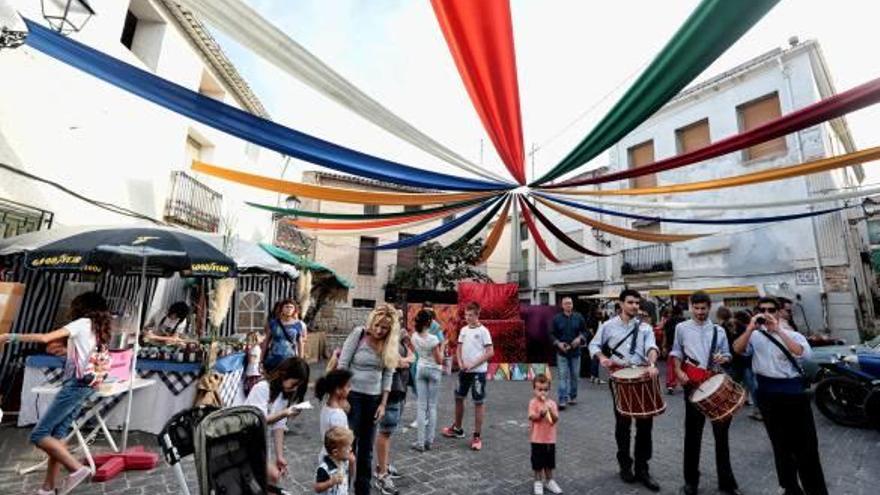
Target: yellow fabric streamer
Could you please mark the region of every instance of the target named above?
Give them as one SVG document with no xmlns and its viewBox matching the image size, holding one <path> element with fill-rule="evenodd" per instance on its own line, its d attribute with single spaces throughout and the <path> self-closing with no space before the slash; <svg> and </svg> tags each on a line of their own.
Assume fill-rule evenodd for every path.
<svg viewBox="0 0 880 495">
<path fill-rule="evenodd" d="M 589 218 L 539 197 L 533 196 L 536 201 L 553 210 L 574 220 L 614 235 L 631 239 L 647 242 L 667 243 L 682 242 L 705 236 L 710 234 L 668 234 L 645 232 L 619 227 Z"/>
<path fill-rule="evenodd" d="M 417 205 L 440 204 L 458 201 L 490 197 L 498 193 L 493 191 L 479 192 L 453 193 L 389 193 L 339 188 L 302 183 L 270 178 L 220 167 L 194 160 L 191 165 L 192 170 L 237 183 L 281 193 L 316 199 L 348 203 L 379 205 Z"/>
<path fill-rule="evenodd" d="M 817 160 L 801 164 L 761 171 L 733 177 L 689 183 L 655 187 L 609 190 L 591 190 L 561 189 L 551 190 L 557 194 L 587 196 L 630 195 L 639 195 L 677 193 L 708 190 L 761 183 L 802 176 L 836 169 L 880 159 L 880 147 L 873 147 L 868 149 L 835 157 Z"/>
<path fill-rule="evenodd" d="M 476 264 L 485 263 L 494 251 L 499 241 L 507 220 L 510 206 L 512 199 L 508 197 L 495 225 L 485 241 L 479 260 Z"/>
</svg>

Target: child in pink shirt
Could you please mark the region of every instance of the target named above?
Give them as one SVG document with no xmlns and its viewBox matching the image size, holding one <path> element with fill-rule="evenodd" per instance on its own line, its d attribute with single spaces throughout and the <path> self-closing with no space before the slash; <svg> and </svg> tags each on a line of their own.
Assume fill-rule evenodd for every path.
<svg viewBox="0 0 880 495">
<path fill-rule="evenodd" d="M 550 379 L 544 374 L 538 374 L 533 381 L 533 392 L 534 396 L 529 403 L 528 416 L 530 423 L 531 462 L 535 478 L 533 495 L 543 495 L 545 487 L 552 494 L 561 494 L 562 490 L 552 477 L 555 466 L 555 446 L 557 434 L 558 408 L 556 402 L 548 398 Z"/>
</svg>

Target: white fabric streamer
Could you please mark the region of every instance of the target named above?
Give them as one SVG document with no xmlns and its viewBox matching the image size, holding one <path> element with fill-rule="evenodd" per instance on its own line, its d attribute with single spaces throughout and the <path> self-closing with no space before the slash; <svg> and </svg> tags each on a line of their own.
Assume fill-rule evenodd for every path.
<svg viewBox="0 0 880 495">
<path fill-rule="evenodd" d="M 175 0 L 182 5 L 190 9 L 211 24 L 264 59 L 367 120 L 396 136 L 458 168 L 490 180 L 510 183 L 510 180 L 488 171 L 466 159 L 417 129 L 366 94 L 240 0 Z"/>
<path fill-rule="evenodd" d="M 582 196 L 574 197 L 550 193 L 555 196 L 564 197 L 571 201 L 602 206 L 616 206 L 645 209 L 690 210 L 700 210 L 705 211 L 739 209 L 759 209 L 818 204 L 823 203 L 858 198 L 880 194 L 880 186 L 876 187 L 822 196 L 781 201 L 746 203 L 729 203 L 725 204 L 715 203 L 679 202 L 660 201 L 656 202 L 619 201 L 602 198 L 586 199 Z"/>
</svg>

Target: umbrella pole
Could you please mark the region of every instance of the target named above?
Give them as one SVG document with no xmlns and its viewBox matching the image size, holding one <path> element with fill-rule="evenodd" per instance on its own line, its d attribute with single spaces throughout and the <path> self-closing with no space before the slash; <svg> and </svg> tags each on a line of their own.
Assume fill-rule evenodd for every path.
<svg viewBox="0 0 880 495">
<path fill-rule="evenodd" d="M 139 344 L 140 330 L 142 325 L 143 311 L 143 307 L 146 289 L 146 273 L 148 256 L 146 254 L 144 248 L 144 253 L 142 257 L 142 262 L 140 282 L 138 298 L 138 316 L 133 349 L 127 398 L 126 413 L 124 425 L 121 452 L 125 452 L 128 445 L 128 438 L 130 419 L 133 397 L 133 385 L 137 375 L 136 367 L 139 348 Z"/>
</svg>

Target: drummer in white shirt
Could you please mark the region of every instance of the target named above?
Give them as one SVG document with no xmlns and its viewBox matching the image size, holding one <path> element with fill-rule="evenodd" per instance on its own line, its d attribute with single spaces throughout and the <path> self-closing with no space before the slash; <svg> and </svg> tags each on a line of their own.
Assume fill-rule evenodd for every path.
<svg viewBox="0 0 880 495">
<path fill-rule="evenodd" d="M 659 352 L 651 326 L 638 320 L 641 297 L 637 290 L 625 289 L 619 294 L 620 314 L 601 325 L 589 345 L 589 350 L 592 357 L 598 356 L 600 365 L 610 370 L 628 366 L 647 366 L 649 375 L 655 377 L 659 374 L 655 365 Z M 652 491 L 659 491 L 659 484 L 650 476 L 648 463 L 652 454 L 652 429 L 653 421 L 651 417 L 636 419 L 636 433 L 633 470 L 633 458 L 630 454 L 630 443 L 632 418 L 619 414 L 615 407 L 615 436 L 618 448 L 617 457 L 620 468 L 620 476 L 623 481 L 629 483 L 640 482 Z"/>
<path fill-rule="evenodd" d="M 685 392 L 685 426 L 683 463 L 685 484 L 679 492 L 684 495 L 696 495 L 698 491 L 700 473 L 699 468 L 702 435 L 706 418 L 689 399 L 690 394 L 699 386 L 698 382 L 707 378 L 711 374 L 709 370 L 731 361 L 731 355 L 725 331 L 709 320 L 711 298 L 706 292 L 698 291 L 690 296 L 690 307 L 692 318 L 676 325 L 674 341 L 669 356 L 674 362 L 675 373 Z M 718 488 L 721 493 L 729 495 L 738 495 L 742 493 L 738 488 L 731 466 L 729 448 L 729 434 L 730 420 L 712 422 L 715 445 L 716 470 L 718 475 Z"/>
<path fill-rule="evenodd" d="M 782 327 L 776 317 L 781 305 L 774 297 L 764 297 L 759 300 L 757 311 L 745 331 L 734 343 L 734 352 L 752 357 L 752 367 L 758 382 L 757 400 L 772 447 L 779 484 L 787 494 L 824 495 L 828 493 L 818 451 L 818 443 L 809 395 L 805 392 L 804 375 L 799 361 L 810 356 L 811 350 L 806 338 L 797 332 Z"/>
</svg>

